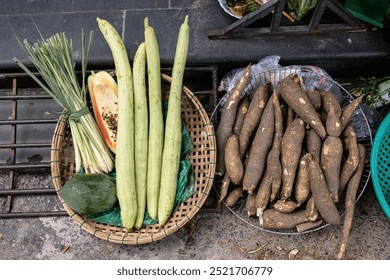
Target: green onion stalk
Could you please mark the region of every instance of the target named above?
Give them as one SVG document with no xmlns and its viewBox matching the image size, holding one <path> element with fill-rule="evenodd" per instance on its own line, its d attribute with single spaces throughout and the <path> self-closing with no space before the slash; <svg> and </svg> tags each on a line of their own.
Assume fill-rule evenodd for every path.
<svg viewBox="0 0 390 280">
<path fill-rule="evenodd" d="M 22 42 L 17 39 L 22 48 L 27 52 L 31 61 L 45 82 L 42 81 L 34 74 L 18 59 L 14 57 L 14 61 L 35 81 L 63 108 L 62 119 L 68 121 L 72 135 L 75 153 L 76 169 L 77 173 L 82 167 L 86 173 L 108 173 L 113 169 L 114 165 L 113 156 L 104 141 L 97 125 L 88 108 L 86 97 L 86 88 L 85 83 L 87 63 L 93 32 L 90 33 L 87 47 L 85 49 L 85 35 L 82 31 L 82 47 L 81 51 L 82 73 L 82 85 L 81 86 L 76 75 L 75 64 L 73 57 L 73 44 L 71 39 L 69 40 L 64 33 L 58 33 L 45 40 L 42 36 L 36 42 L 32 43 L 26 39 Z"/>
</svg>

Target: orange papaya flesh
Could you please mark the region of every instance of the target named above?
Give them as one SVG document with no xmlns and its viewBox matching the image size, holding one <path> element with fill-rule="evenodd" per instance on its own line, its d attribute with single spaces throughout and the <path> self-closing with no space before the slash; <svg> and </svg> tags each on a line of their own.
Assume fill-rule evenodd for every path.
<svg viewBox="0 0 390 280">
<path fill-rule="evenodd" d="M 112 76 L 105 71 L 101 71 L 97 73 L 92 72 L 92 73 L 88 78 L 88 88 L 91 99 L 92 106 L 95 118 L 100 131 L 106 144 L 114 154 L 116 151 L 116 139 L 117 127 L 118 105 L 118 91 L 116 82 Z"/>
</svg>

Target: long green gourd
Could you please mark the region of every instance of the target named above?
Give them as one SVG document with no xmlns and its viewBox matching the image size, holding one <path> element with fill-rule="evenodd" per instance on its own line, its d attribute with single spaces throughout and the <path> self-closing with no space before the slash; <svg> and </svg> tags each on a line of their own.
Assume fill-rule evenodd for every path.
<svg viewBox="0 0 390 280">
<path fill-rule="evenodd" d="M 159 225 L 162 226 L 167 222 L 172 212 L 174 204 L 177 186 L 177 181 L 180 161 L 181 141 L 181 133 L 182 129 L 181 124 L 181 100 L 183 79 L 189 44 L 189 31 L 188 16 L 186 16 L 184 21 L 180 28 L 176 49 L 172 74 L 172 79 L 170 88 L 167 117 L 166 119 L 165 132 L 161 177 L 160 194 L 158 208 L 158 215 Z"/>
<path fill-rule="evenodd" d="M 162 107 L 161 84 L 160 56 L 159 54 L 158 43 L 154 29 L 149 25 L 148 18 L 145 18 L 144 24 L 145 26 L 144 34 L 145 38 L 148 75 L 149 108 L 149 142 L 148 157 L 147 180 L 147 209 L 149 214 L 152 219 L 156 219 L 157 217 L 161 170 L 164 133 Z"/>
<path fill-rule="evenodd" d="M 120 36 L 114 27 L 110 23 L 103 19 L 97 18 L 99 28 L 110 48 L 114 60 L 118 86 L 118 110 L 117 133 L 117 144 L 115 164 L 116 170 L 116 174 L 117 194 L 121 211 L 122 224 L 125 228 L 130 229 L 134 227 L 137 214 L 137 201 L 135 180 L 134 139 L 134 101 L 133 80 L 131 68 L 126 49 Z"/>
<path fill-rule="evenodd" d="M 134 87 L 135 123 L 135 165 L 136 187 L 137 194 L 138 212 L 135 224 L 135 228 L 140 229 L 143 223 L 146 207 L 146 193 L 148 145 L 148 114 L 146 90 L 146 48 L 145 41 L 139 45 L 134 58 L 133 67 L 133 73 L 134 79 L 133 83 Z"/>
</svg>

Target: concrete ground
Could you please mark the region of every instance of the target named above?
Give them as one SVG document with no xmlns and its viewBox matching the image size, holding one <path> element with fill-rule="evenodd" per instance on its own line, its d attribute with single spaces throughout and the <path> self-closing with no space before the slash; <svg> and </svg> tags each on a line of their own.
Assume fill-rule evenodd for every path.
<svg viewBox="0 0 390 280">
<path fill-rule="evenodd" d="M 267 233 L 245 223 L 223 205 L 210 204 L 199 212 L 184 228 L 169 236 L 153 243 L 135 246 L 131 245 L 119 245 L 96 238 L 83 230 L 68 216 L 58 217 L 7 219 L 0 219 L 0 259 L 7 260 L 37 260 L 56 259 L 89 260 L 108 259 L 113 260 L 136 259 L 154 259 L 158 260 L 179 259 L 183 260 L 192 259 L 198 260 L 211 259 L 225 260 L 242 259 L 260 259 L 281 260 L 290 259 L 309 260 L 318 259 L 322 260 L 334 258 L 338 250 L 341 237 L 341 226 L 329 226 L 314 232 L 300 235 L 283 235 Z M 357 204 L 353 225 L 345 258 L 355 260 L 390 260 L 389 238 L 390 234 L 390 223 L 380 208 L 371 185 L 369 184 Z M 50 175 L 35 176 L 31 175 L 26 175 L 21 183 L 33 187 L 37 185 L 50 187 Z M 51 197 L 41 196 L 39 200 L 33 199 L 38 208 L 45 204 L 56 210 L 62 210 L 55 196 Z M 28 196 L 14 200 L 14 204 L 21 210 L 33 201 Z M 4 205 L 4 199 L 0 205 Z"/>
</svg>

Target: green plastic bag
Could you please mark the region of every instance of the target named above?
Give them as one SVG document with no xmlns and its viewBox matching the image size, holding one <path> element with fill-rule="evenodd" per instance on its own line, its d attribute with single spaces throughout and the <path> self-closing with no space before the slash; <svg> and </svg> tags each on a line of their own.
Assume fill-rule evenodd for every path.
<svg viewBox="0 0 390 280">
<path fill-rule="evenodd" d="M 300 20 L 307 15 L 310 11 L 316 7 L 318 0 L 287 0 L 288 7 L 291 17 L 292 15 L 295 19 Z"/>
<path fill-rule="evenodd" d="M 195 176 L 191 167 L 190 162 L 188 158 L 188 153 L 192 150 L 193 146 L 191 138 L 183 122 L 182 123 L 182 135 L 181 156 L 178 179 L 178 184 L 177 188 L 175 201 L 174 206 L 174 210 L 183 202 L 192 196 L 195 192 Z M 119 205 L 112 209 L 101 213 L 96 213 L 88 215 L 89 218 L 97 222 L 111 225 L 121 227 L 122 225 Z M 149 215 L 146 209 L 146 211 L 143 226 L 148 225 L 154 224 L 158 223 L 158 219 L 153 220 Z M 165 121 L 167 109 L 167 102 L 163 102 L 163 117 Z M 115 178 L 116 176 L 115 170 L 109 174 Z"/>
</svg>

